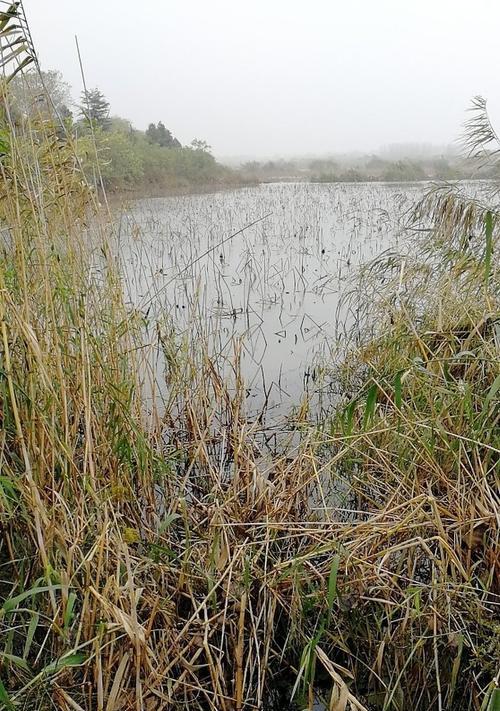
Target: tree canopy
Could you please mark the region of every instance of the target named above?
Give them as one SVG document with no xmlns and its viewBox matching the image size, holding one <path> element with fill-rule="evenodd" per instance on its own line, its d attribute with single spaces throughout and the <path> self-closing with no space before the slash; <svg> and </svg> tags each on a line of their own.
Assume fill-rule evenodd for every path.
<svg viewBox="0 0 500 711">
<path fill-rule="evenodd" d="M 160 120 L 157 125 L 150 123 L 146 132 L 146 136 L 149 142 L 155 144 L 168 148 L 181 148 L 181 144 L 164 125 Z"/>
</svg>

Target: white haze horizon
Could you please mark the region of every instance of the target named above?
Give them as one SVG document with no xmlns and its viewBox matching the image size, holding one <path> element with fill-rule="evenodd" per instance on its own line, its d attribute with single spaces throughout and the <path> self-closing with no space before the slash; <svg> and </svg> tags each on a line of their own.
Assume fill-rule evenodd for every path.
<svg viewBox="0 0 500 711">
<path fill-rule="evenodd" d="M 229 165 L 240 165 L 246 162 L 253 161 L 263 162 L 268 161 L 291 161 L 295 162 L 317 160 L 355 161 L 372 155 L 388 159 L 436 157 L 440 156 L 447 157 L 460 155 L 462 151 L 460 136 L 455 142 L 441 145 L 424 143 L 391 143 L 365 150 L 333 151 L 275 153 L 277 152 L 245 154 L 218 154 L 217 156 L 220 161 Z"/>
<path fill-rule="evenodd" d="M 500 24 L 500 4 L 494 0 L 475 0 L 472 19 L 470 2 L 465 0 L 415 1 L 379 0 L 375 4 L 362 1 L 312 0 L 306 3 L 295 0 L 256 0 L 250 5 L 234 0 L 172 0 L 144 0 L 141 6 L 131 0 L 72 0 L 50 5 L 34 0 L 24 0 L 24 7 L 42 68 L 60 70 L 77 100 L 83 88 L 74 39 L 78 35 L 88 88 L 98 86 L 111 103 L 111 113 L 129 119 L 136 128 L 144 130 L 149 123 L 162 121 L 184 145 L 196 137 L 208 141 L 217 157 L 235 160 L 376 153 L 384 146 L 396 144 L 452 147 L 461 135 L 473 95 L 486 97 L 493 124 L 500 125 L 500 98 L 495 41 L 489 40 L 487 30 Z"/>
</svg>

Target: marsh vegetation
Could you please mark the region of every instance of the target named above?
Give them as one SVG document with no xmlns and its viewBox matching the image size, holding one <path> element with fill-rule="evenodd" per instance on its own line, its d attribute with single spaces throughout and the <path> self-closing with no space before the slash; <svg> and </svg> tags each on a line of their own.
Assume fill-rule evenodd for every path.
<svg viewBox="0 0 500 711">
<path fill-rule="evenodd" d="M 57 117 L 34 123 L 11 120 L 8 82 L 3 82 L 0 192 L 0 704 L 7 709 L 196 709 L 227 710 L 325 707 L 332 710 L 497 709 L 499 698 L 498 478 L 500 365 L 498 203 L 495 185 L 418 186 L 281 184 L 228 192 L 131 202 L 127 209 L 108 208 L 88 183 L 71 131 L 63 133 Z M 491 135 L 484 104 L 478 102 L 469 127 L 469 150 L 483 153 Z M 0 24 L 10 42 L 18 19 L 13 11 Z"/>
</svg>

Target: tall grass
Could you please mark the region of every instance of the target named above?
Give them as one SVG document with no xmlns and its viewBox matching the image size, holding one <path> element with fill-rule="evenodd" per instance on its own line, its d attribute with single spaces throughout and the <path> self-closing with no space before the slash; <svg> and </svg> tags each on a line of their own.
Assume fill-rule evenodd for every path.
<svg viewBox="0 0 500 711">
<path fill-rule="evenodd" d="M 366 297 L 378 305 L 368 313 L 379 318 L 375 329 L 367 322 L 368 337 L 342 364 L 338 373 L 350 398 L 331 424 L 332 436 L 325 431 L 325 441 L 335 443 L 339 430 L 342 434 L 337 474 L 349 484 L 349 505 L 358 511 L 356 528 L 347 527 L 347 557 L 352 576 L 347 586 L 351 610 L 348 620 L 341 616 L 335 634 L 353 655 L 356 681 L 365 680 L 368 698 L 379 708 L 486 708 L 498 683 L 499 634 L 498 619 L 498 531 L 500 343 L 498 266 L 490 259 L 495 227 L 491 211 L 468 202 L 467 226 L 453 211 L 464 217 L 464 202 L 449 193 L 430 196 L 418 209 L 433 220 L 431 238 L 416 240 L 417 252 L 398 259 L 393 254 L 365 268 Z M 467 251 L 460 246 L 466 233 Z"/>
<path fill-rule="evenodd" d="M 309 425 L 306 402 L 294 418 L 293 442 L 272 453 L 262 451 L 259 423 L 246 419 L 239 347 L 235 344 L 233 383 L 229 388 L 202 343 L 194 357 L 174 347 L 174 335 L 162 340 L 171 362 L 169 409 L 146 417 L 144 405 L 144 316 L 123 304 L 121 277 L 114 262 L 113 224 L 85 183 L 69 139 L 61 135 L 56 122 L 18 123 L 11 120 L 4 86 L 3 135 L 8 137 L 1 165 L 0 360 L 0 703 L 4 708 L 117 709 L 251 709 L 284 701 L 311 707 L 318 693 L 332 709 L 493 709 L 498 702 L 498 415 L 499 374 L 497 215 L 477 205 L 466 214 L 458 196 L 438 196 L 420 210 L 433 227 L 431 251 L 423 244 L 410 256 L 377 262 L 364 273 L 370 317 L 361 345 L 351 348 L 336 372 L 345 396 L 336 413 L 318 428 Z"/>
</svg>

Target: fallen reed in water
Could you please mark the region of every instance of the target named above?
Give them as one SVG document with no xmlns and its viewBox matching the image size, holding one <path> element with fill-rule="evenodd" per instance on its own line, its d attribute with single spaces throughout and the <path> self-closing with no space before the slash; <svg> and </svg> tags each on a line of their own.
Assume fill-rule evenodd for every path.
<svg viewBox="0 0 500 711">
<path fill-rule="evenodd" d="M 5 708 L 117 709 L 251 709 L 291 699 L 309 708 L 318 692 L 332 709 L 493 709 L 498 655 L 498 268 L 491 256 L 498 237 L 494 214 L 477 207 L 466 226 L 452 195 L 425 209 L 436 225 L 430 258 L 391 258 L 367 269 L 365 283 L 376 291 L 369 313 L 376 325 L 347 356 L 335 375 L 344 393 L 336 413 L 318 428 L 308 424 L 306 401 L 298 409 L 279 449 L 269 447 L 260 422 L 247 419 L 237 343 L 231 387 L 222 379 L 208 351 L 187 352 L 171 333 L 159 336 L 169 368 L 169 408 L 144 414 L 144 366 L 150 344 L 144 342 L 143 315 L 126 309 L 113 253 L 112 233 L 83 180 L 67 140 L 47 121 L 39 126 L 13 125 L 4 115 L 9 142 L 2 166 L 0 301 L 0 463 L 0 626 L 0 701 Z M 476 236 L 462 245 L 464 230 Z"/>
</svg>

